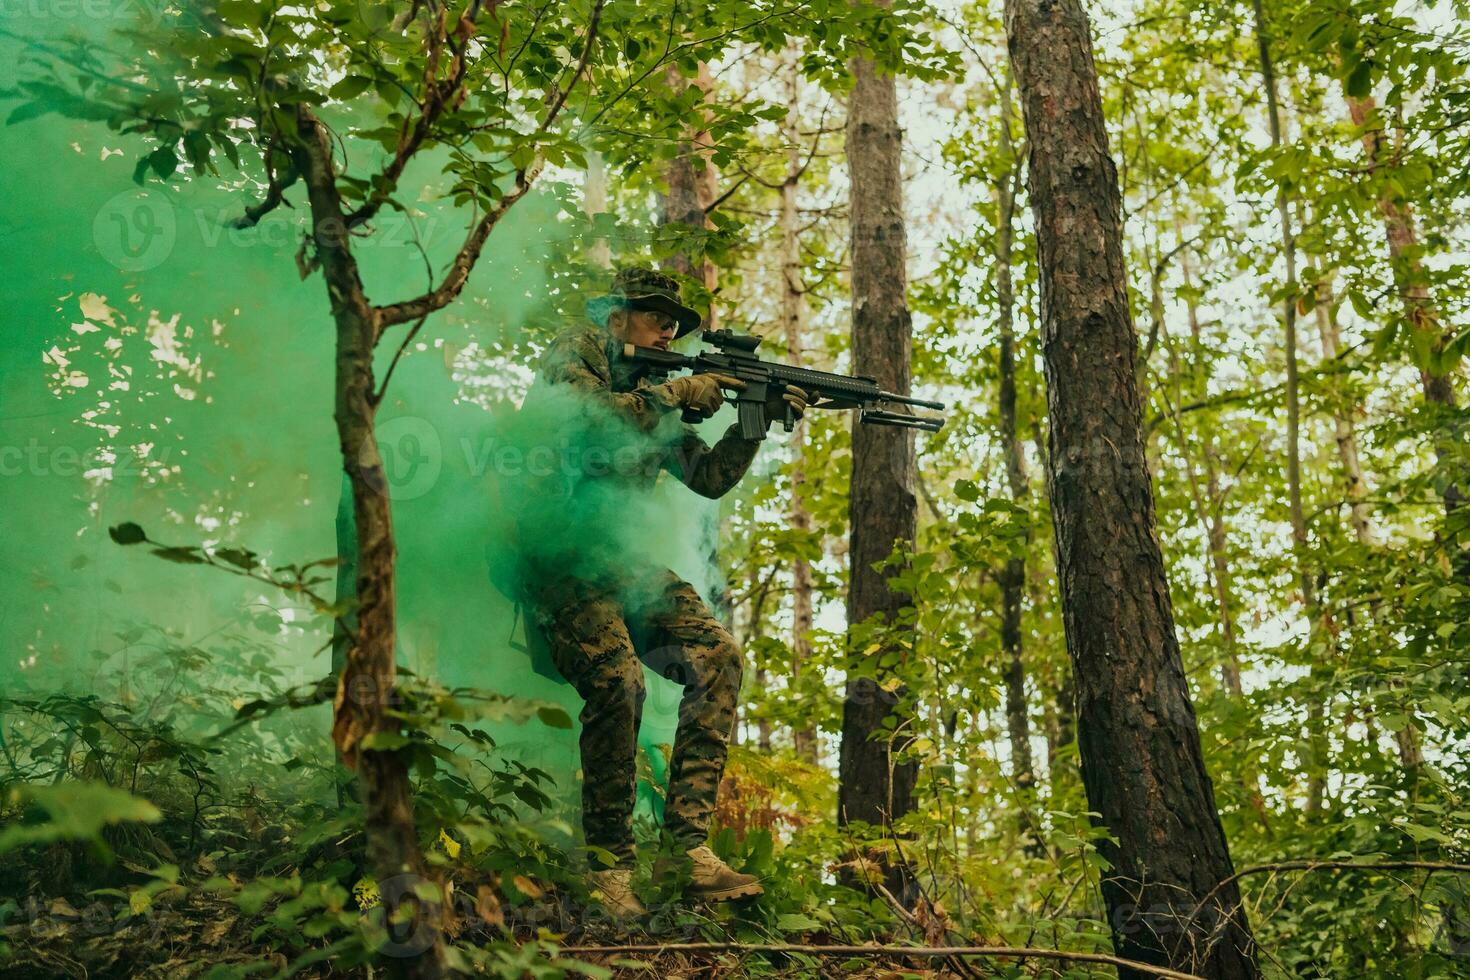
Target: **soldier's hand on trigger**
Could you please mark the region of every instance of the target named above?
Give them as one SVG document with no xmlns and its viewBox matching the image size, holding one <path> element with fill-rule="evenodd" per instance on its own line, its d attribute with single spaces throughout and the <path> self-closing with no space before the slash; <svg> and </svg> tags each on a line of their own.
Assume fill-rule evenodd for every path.
<svg viewBox="0 0 1470 980">
<path fill-rule="evenodd" d="M 746 385 L 738 379 L 714 373 L 706 373 L 695 375 L 676 377 L 664 383 L 680 406 L 698 411 L 705 419 L 715 414 L 723 403 L 722 387 L 737 391 Z"/>
</svg>

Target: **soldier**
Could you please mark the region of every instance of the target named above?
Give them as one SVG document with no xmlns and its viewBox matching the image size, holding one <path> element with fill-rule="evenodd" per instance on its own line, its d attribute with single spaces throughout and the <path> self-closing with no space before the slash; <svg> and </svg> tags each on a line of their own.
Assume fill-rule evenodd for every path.
<svg viewBox="0 0 1470 980">
<path fill-rule="evenodd" d="M 763 891 L 755 876 L 735 872 L 706 846 L 707 829 L 725 762 L 741 679 L 742 656 L 734 640 L 691 586 L 668 570 L 653 567 L 627 546 L 598 541 L 595 527 L 573 547 L 538 556 L 527 589 L 531 616 L 547 642 L 554 665 L 583 698 L 581 742 L 583 825 L 587 843 L 613 855 L 615 866 L 592 871 L 592 886 L 610 912 L 624 920 L 645 912 L 630 886 L 635 851 L 631 825 L 636 789 L 636 742 L 645 692 L 641 662 L 683 687 L 665 809 L 665 829 L 692 863 L 690 894 L 710 901 L 757 896 Z M 608 294 L 587 303 L 589 323 L 561 334 L 548 347 L 528 402 L 572 395 L 589 431 L 629 432 L 641 448 L 639 464 L 577 477 L 605 494 L 612 480 L 617 495 L 647 493 L 661 469 L 667 469 L 698 494 L 716 499 L 733 488 L 749 467 L 760 443 L 742 439 L 735 425 L 711 448 L 679 416 L 688 409 L 707 419 L 721 407 L 724 389 L 738 390 L 740 380 L 711 374 L 677 377 L 655 385 L 620 354 L 625 343 L 662 348 L 700 326 L 700 316 L 681 301 L 677 281 L 645 268 L 619 271 Z M 790 387 L 781 396 L 799 416 L 806 406 L 805 393 Z"/>
</svg>

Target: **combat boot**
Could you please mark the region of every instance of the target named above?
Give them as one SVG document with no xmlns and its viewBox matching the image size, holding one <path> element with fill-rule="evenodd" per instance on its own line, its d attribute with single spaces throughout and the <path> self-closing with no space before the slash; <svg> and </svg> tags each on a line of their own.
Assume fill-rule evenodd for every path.
<svg viewBox="0 0 1470 980">
<path fill-rule="evenodd" d="M 754 897 L 763 894 L 763 889 L 756 876 L 737 872 L 716 856 L 708 845 L 702 845 L 687 852 L 692 864 L 691 881 L 687 891 L 690 896 L 709 901 L 720 901 Z"/>
<path fill-rule="evenodd" d="M 594 899 L 598 900 L 606 911 L 621 922 L 641 917 L 646 913 L 646 909 L 631 888 L 632 869 L 615 868 L 590 872 L 589 877 Z"/>
</svg>

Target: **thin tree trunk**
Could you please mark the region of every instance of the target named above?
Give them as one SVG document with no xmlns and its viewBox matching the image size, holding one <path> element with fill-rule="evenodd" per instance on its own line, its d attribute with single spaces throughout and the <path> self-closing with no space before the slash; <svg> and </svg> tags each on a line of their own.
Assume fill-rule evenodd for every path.
<svg viewBox="0 0 1470 980">
<path fill-rule="evenodd" d="M 901 143 L 894 76 L 880 76 L 872 62 L 859 57 L 853 61 L 854 86 L 850 97 L 846 145 L 850 176 L 853 317 L 852 350 L 854 373 L 872 378 L 883 388 L 903 395 L 910 391 L 911 323 L 906 301 L 906 234 L 902 206 Z M 864 424 L 853 418 L 850 511 L 848 622 L 851 627 L 874 618 L 891 623 L 910 598 L 889 588 L 888 573 L 874 569 L 899 544 L 911 546 L 916 531 L 917 507 L 912 430 Z M 882 721 L 906 702 L 906 690 L 886 691 L 881 684 L 889 669 L 880 667 L 864 676 L 847 678 L 839 761 L 838 820 L 841 826 L 857 821 L 886 828 L 913 808 L 917 769 L 915 762 L 896 759 L 913 737 L 911 718 L 900 717 L 886 736 Z M 899 861 L 884 870 L 890 890 L 909 906 L 917 898 L 914 878 Z M 903 657 L 902 649 L 890 640 L 870 657 Z"/>
<path fill-rule="evenodd" d="M 1397 199 L 1386 183 L 1378 202 L 1384 222 L 1395 286 L 1402 299 L 1411 334 L 1428 336 L 1431 356 L 1439 355 L 1452 335 L 1449 326 L 1441 327 L 1432 303 L 1417 246 L 1418 240 L 1411 207 L 1408 202 Z M 1346 96 L 1350 116 L 1354 124 L 1363 129 L 1362 137 L 1371 173 L 1389 163 L 1389 148 L 1376 118 L 1376 106 L 1372 97 L 1358 98 Z M 1419 369 L 1424 402 L 1447 414 L 1456 407 L 1456 396 L 1451 375 L 1436 373 L 1428 365 Z M 1457 513 L 1466 501 L 1458 484 L 1451 482 L 1441 491 L 1450 532 L 1455 535 Z M 1455 436 L 1443 431 L 1436 441 L 1436 455 L 1442 465 L 1456 456 Z M 1463 581 L 1470 582 L 1470 551 L 1461 547 L 1455 555 L 1456 574 Z"/>
<path fill-rule="evenodd" d="M 1287 419 L 1287 475 L 1288 505 L 1299 584 L 1308 621 L 1309 649 L 1320 636 L 1322 612 L 1308 555 L 1308 536 L 1302 500 L 1300 454 L 1300 411 L 1296 317 L 1297 313 L 1297 286 L 1295 243 L 1289 198 L 1285 185 L 1277 182 L 1277 205 L 1285 270 L 1286 297 L 1283 304 Z M 1308 703 L 1307 734 L 1307 812 L 1310 816 L 1321 811 L 1325 797 L 1327 758 L 1325 706 L 1322 698 L 1314 695 Z M 1279 148 L 1283 141 L 1274 67 L 1270 52 L 1270 38 L 1260 0 L 1253 0 L 1258 49 L 1267 103 L 1270 134 L 1273 147 Z"/>
<path fill-rule="evenodd" d="M 1356 403 L 1344 404 L 1340 384 L 1330 375 L 1326 383 L 1332 400 L 1335 440 L 1342 472 L 1343 491 L 1349 506 L 1349 520 L 1356 540 L 1364 546 L 1373 547 L 1377 544 L 1369 507 L 1365 501 L 1367 486 L 1363 474 L 1355 428 Z M 1336 302 L 1330 274 L 1320 277 L 1317 283 L 1314 316 L 1322 349 L 1323 360 L 1330 362 L 1340 355 L 1340 332 L 1335 309 Z"/>
<path fill-rule="evenodd" d="M 408 977 L 438 977 L 445 973 L 439 905 L 415 890 L 423 884 L 432 885 L 419 847 L 414 822 L 408 769 L 400 752 L 364 748 L 363 741 L 376 734 L 395 734 L 401 723 L 388 715 L 395 698 L 396 670 L 395 548 L 388 486 L 374 431 L 375 416 L 373 354 L 378 338 L 378 320 L 365 295 L 346 230 L 327 128 L 303 105 L 297 114 L 301 143 L 296 147 L 297 163 L 307 185 L 316 254 L 326 280 L 336 327 L 336 388 L 335 415 L 344 467 L 351 485 L 357 548 L 356 633 L 346 654 L 334 703 L 333 740 L 347 765 L 355 767 L 361 781 L 368 859 L 387 910 L 400 906 L 416 909 L 414 933 L 391 962 Z"/>
<path fill-rule="evenodd" d="M 1024 504 L 1028 495 L 1028 481 L 1017 417 L 1016 371 L 1012 261 L 1014 208 L 1020 164 L 1009 132 L 1012 118 L 1011 77 L 1008 70 L 997 92 L 1001 118 L 1000 151 L 1009 166 L 996 182 L 997 220 L 995 252 L 995 278 L 998 311 L 999 369 L 998 415 L 1009 488 L 1013 502 Z M 1005 709 L 1015 785 L 1021 795 L 1019 826 L 1028 853 L 1039 853 L 1039 829 L 1028 798 L 1035 784 L 1023 655 L 1023 602 L 1026 580 L 1026 558 L 1018 556 L 1007 559 L 999 578 L 1002 590 L 1001 642 L 1005 657 Z"/>
<path fill-rule="evenodd" d="M 340 493 L 335 525 L 338 561 L 334 602 L 345 611 L 334 619 L 331 652 L 331 674 L 339 682 L 346 665 L 348 653 L 358 629 L 356 606 L 356 586 L 358 571 L 356 530 L 353 521 L 353 493 L 351 481 L 344 476 Z M 334 772 L 337 805 L 341 807 L 351 798 L 356 798 L 353 786 L 340 749 L 335 749 L 335 755 L 338 765 L 344 767 Z"/>
<path fill-rule="evenodd" d="M 592 219 L 607 211 L 607 176 L 605 162 L 600 154 L 594 150 L 587 153 L 588 168 L 586 174 L 584 188 L 584 208 L 588 218 Z M 595 236 L 588 250 L 588 259 L 591 264 L 604 269 L 611 268 L 610 244 L 605 237 Z"/>
<path fill-rule="evenodd" d="M 1158 541 L 1136 374 L 1137 340 L 1129 310 L 1116 168 L 1109 154 L 1088 23 L 1078 0 L 1006 0 L 1005 23 L 1030 147 L 1029 184 L 1039 255 L 1042 334 L 1051 432 L 1048 471 L 1065 632 L 1077 687 L 1078 738 L 1088 802 L 1112 836 L 1098 846 L 1111 869 L 1101 884 L 1118 955 L 1218 979 L 1257 977 L 1253 944 L 1200 746 L 1198 729 L 1179 650 L 1164 564 Z M 1127 980 L 1145 975 L 1124 969 Z"/>
<path fill-rule="evenodd" d="M 1220 465 L 1217 442 L 1213 431 L 1204 434 L 1202 456 L 1205 475 L 1204 509 L 1200 516 L 1207 521 L 1206 536 L 1225 658 L 1222 664 L 1222 683 L 1231 696 L 1237 698 L 1243 696 L 1231 572 L 1226 546 L 1227 538 L 1224 517 L 1224 500 L 1220 485 Z M 1198 401 L 1206 396 L 1206 383 L 1199 370 L 1204 356 L 1202 329 L 1193 290 L 1193 272 L 1187 247 L 1179 250 L 1180 269 L 1186 300 L 1186 310 L 1193 355 L 1191 395 Z M 1176 234 L 1182 241 L 1182 225 L 1176 212 L 1174 219 Z"/>
<path fill-rule="evenodd" d="M 1176 393 L 1169 405 L 1182 457 L 1191 500 L 1204 531 L 1210 571 L 1210 585 L 1216 600 L 1216 615 L 1220 625 L 1220 641 L 1226 654 L 1220 665 L 1220 682 L 1232 698 L 1245 698 L 1245 689 L 1241 682 L 1241 654 L 1235 628 L 1235 603 L 1229 559 L 1226 554 L 1225 498 L 1220 490 L 1220 459 L 1213 428 L 1201 422 L 1202 462 L 1205 478 L 1202 489 L 1179 408 L 1183 400 L 1183 371 L 1177 350 L 1166 334 L 1163 339 L 1169 349 L 1169 376 Z M 1205 384 L 1199 366 L 1204 360 L 1204 345 L 1200 333 L 1200 312 L 1188 290 L 1192 288 L 1187 250 L 1180 250 L 1180 265 L 1185 291 L 1192 348 L 1191 383 L 1188 394 L 1197 401 L 1205 397 Z M 1248 760 L 1240 781 L 1248 803 L 1261 822 L 1261 829 L 1269 840 L 1273 838 L 1272 823 L 1260 785 L 1260 772 Z M 1175 228 L 1180 228 L 1176 215 Z"/>
<path fill-rule="evenodd" d="M 783 60 L 787 110 L 781 134 L 787 146 L 787 174 L 781 188 L 781 210 L 780 214 L 782 287 L 781 318 L 790 363 L 800 364 L 804 351 L 803 336 L 808 312 L 801 263 L 800 221 L 797 205 L 797 192 L 802 170 L 799 122 L 800 73 L 795 43 L 788 45 Z M 792 681 L 796 683 L 811 655 L 811 631 L 813 627 L 812 567 L 807 558 L 797 555 L 792 558 Z M 812 522 L 803 497 L 807 482 L 805 471 L 806 420 L 798 420 L 791 439 L 793 462 L 791 475 L 792 491 L 787 517 L 792 528 L 802 535 L 810 534 Z M 792 730 L 797 756 L 814 764 L 817 760 L 817 740 L 815 727 L 807 723 Z"/>
<path fill-rule="evenodd" d="M 711 228 L 706 212 L 715 199 L 717 174 L 709 158 L 710 135 L 704 128 L 702 117 L 700 123 L 692 125 L 687 138 L 680 142 L 678 154 L 670 162 L 665 174 L 668 191 L 665 201 L 664 222 L 695 229 Z M 681 246 L 663 263 L 664 267 L 699 281 L 712 293 L 716 285 L 716 267 L 705 257 L 696 264 L 689 250 Z M 676 91 L 683 91 L 692 82 L 682 75 L 676 64 L 667 69 L 668 84 Z M 707 64 L 701 62 L 692 84 L 707 93 L 713 85 Z M 716 327 L 716 311 L 712 303 L 704 324 L 708 330 Z"/>
</svg>

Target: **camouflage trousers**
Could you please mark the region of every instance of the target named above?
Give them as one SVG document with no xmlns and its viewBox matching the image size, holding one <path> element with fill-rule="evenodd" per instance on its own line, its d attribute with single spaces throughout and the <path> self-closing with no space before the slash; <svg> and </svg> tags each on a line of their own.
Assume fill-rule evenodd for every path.
<svg viewBox="0 0 1470 980">
<path fill-rule="evenodd" d="M 635 803 L 637 737 L 645 695 L 643 664 L 683 688 L 665 806 L 665 830 L 686 849 L 704 843 L 726 759 L 742 672 L 741 653 L 729 632 L 718 622 L 693 588 L 668 570 L 646 576 L 632 588 L 615 589 L 574 579 L 561 579 L 538 589 L 532 605 L 556 667 L 583 698 L 580 741 L 584 832 L 588 843 L 608 850 L 624 865 L 635 855 L 631 821 Z"/>
</svg>

